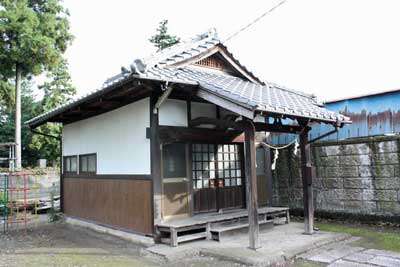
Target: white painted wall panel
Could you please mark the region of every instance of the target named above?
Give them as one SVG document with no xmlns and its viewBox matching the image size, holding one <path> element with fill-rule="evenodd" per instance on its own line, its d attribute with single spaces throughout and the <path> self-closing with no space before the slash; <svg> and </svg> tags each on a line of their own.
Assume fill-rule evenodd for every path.
<svg viewBox="0 0 400 267">
<path fill-rule="evenodd" d="M 260 122 L 265 123 L 265 117 L 264 117 L 260 115 L 256 115 L 255 119 L 254 117 L 254 122 Z"/>
<path fill-rule="evenodd" d="M 97 153 L 97 174 L 151 174 L 150 159 L 150 140 L 146 138 L 146 127 L 150 127 L 149 102 L 149 97 L 139 101 L 95 117 L 65 125 L 63 128 L 63 156 L 93 153 Z"/>
<path fill-rule="evenodd" d="M 186 127 L 188 126 L 187 121 L 188 121 L 187 116 L 187 105 L 186 101 L 170 99 L 168 99 L 160 106 L 159 113 L 159 125 L 170 126 L 181 126 Z"/>
</svg>

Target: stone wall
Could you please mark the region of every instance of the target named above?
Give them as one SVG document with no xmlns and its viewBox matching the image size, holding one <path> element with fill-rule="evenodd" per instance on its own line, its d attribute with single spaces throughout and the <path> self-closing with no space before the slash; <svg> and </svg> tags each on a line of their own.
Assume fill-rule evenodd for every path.
<svg viewBox="0 0 400 267">
<path fill-rule="evenodd" d="M 400 136 L 380 136 L 374 137 L 351 139 L 340 141 L 331 141 L 313 144 L 312 151 L 313 165 L 315 166 L 316 176 L 314 180 L 314 202 L 317 213 L 333 213 L 361 215 L 368 215 L 391 218 L 400 216 Z M 303 208 L 301 175 L 299 170 L 300 164 L 299 154 L 293 155 L 293 147 L 284 151 L 280 152 L 277 167 L 273 174 L 274 205 L 281 205 L 288 206 L 294 209 Z"/>
</svg>

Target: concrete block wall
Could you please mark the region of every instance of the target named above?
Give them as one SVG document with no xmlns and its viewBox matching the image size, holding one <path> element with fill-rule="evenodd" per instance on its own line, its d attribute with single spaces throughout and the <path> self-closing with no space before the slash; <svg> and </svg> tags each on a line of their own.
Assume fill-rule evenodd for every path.
<svg viewBox="0 0 400 267">
<path fill-rule="evenodd" d="M 361 215 L 375 215 L 388 217 L 400 216 L 400 136 L 379 136 L 373 137 L 349 139 L 340 141 L 330 141 L 313 144 L 312 149 L 312 156 L 317 176 L 314 180 L 314 201 L 316 211 Z M 274 205 L 282 205 L 294 208 L 303 208 L 302 191 L 302 182 L 300 172 L 300 164 L 299 153 L 294 156 L 292 148 L 280 152 L 276 170 L 273 173 L 273 179 Z"/>
</svg>

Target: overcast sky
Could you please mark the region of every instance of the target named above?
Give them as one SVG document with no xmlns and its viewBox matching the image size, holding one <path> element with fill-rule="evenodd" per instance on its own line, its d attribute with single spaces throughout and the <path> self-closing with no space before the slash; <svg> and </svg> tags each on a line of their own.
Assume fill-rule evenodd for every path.
<svg viewBox="0 0 400 267">
<path fill-rule="evenodd" d="M 392 0 L 288 0 L 285 4 L 227 43 L 228 49 L 246 66 L 262 79 L 284 85 L 290 88 L 316 94 L 322 101 L 379 91 L 400 88 L 400 14 L 400 1 Z M 64 2 L 71 14 L 72 33 L 76 38 L 66 54 L 69 61 L 73 82 L 81 95 L 99 87 L 105 79 L 118 73 L 123 65 L 128 66 L 133 59 L 144 57 L 153 52 L 154 48 L 148 40 L 158 26 L 158 22 L 168 18 L 171 33 L 186 38 L 203 32 L 210 28 L 216 28 L 222 40 L 245 25 L 281 1 L 278 0 L 227 1 L 207 0 L 198 1 L 160 0 L 133 1 L 129 0 L 100 1 L 90 0 L 65 0 Z"/>
</svg>

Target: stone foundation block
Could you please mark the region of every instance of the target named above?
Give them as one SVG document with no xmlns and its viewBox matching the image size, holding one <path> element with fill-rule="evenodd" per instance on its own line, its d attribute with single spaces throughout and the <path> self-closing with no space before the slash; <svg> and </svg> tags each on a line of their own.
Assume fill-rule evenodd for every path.
<svg viewBox="0 0 400 267">
<path fill-rule="evenodd" d="M 326 178 L 322 179 L 323 188 L 330 189 L 343 189 L 343 179 L 341 178 Z"/>
<path fill-rule="evenodd" d="M 354 144 L 342 145 L 341 148 L 341 155 L 355 155 L 370 154 L 371 150 L 368 144 L 364 143 L 360 143 L 362 144 Z"/>
<path fill-rule="evenodd" d="M 379 178 L 375 179 L 375 185 L 376 189 L 400 189 L 400 177 L 393 177 L 391 178 Z"/>
<path fill-rule="evenodd" d="M 377 178 L 384 177 L 394 177 L 395 175 L 395 169 L 393 165 L 379 165 L 377 166 L 372 166 L 371 171 L 372 169 L 372 176 Z"/>
<path fill-rule="evenodd" d="M 374 201 L 378 199 L 377 196 L 377 194 L 376 190 L 362 190 L 362 200 L 365 201 Z"/>
<path fill-rule="evenodd" d="M 380 153 L 373 156 L 373 162 L 378 165 L 395 164 L 399 164 L 399 154 L 397 153 Z"/>
<path fill-rule="evenodd" d="M 372 167 L 370 166 L 359 166 L 358 168 L 358 172 L 359 176 L 363 178 L 364 177 L 372 177 L 373 175 Z"/>
<path fill-rule="evenodd" d="M 390 215 L 397 215 L 397 217 L 400 213 L 400 203 L 398 202 L 388 202 L 382 201 L 377 203 L 378 208 L 378 212 L 383 214 Z"/>
<path fill-rule="evenodd" d="M 398 201 L 398 192 L 395 190 L 378 190 L 376 191 L 377 195 L 377 200 L 380 201 Z"/>
<path fill-rule="evenodd" d="M 399 150 L 398 143 L 398 141 L 387 141 L 383 142 L 378 142 L 377 145 L 377 149 L 378 153 L 396 152 L 400 151 Z"/>
<path fill-rule="evenodd" d="M 346 189 L 373 189 L 373 179 L 371 178 L 345 178 L 343 181 L 343 187 Z"/>
<path fill-rule="evenodd" d="M 333 156 L 341 154 L 340 146 L 338 145 L 336 146 L 331 146 L 319 147 L 315 148 L 318 149 L 321 156 Z"/>
</svg>

